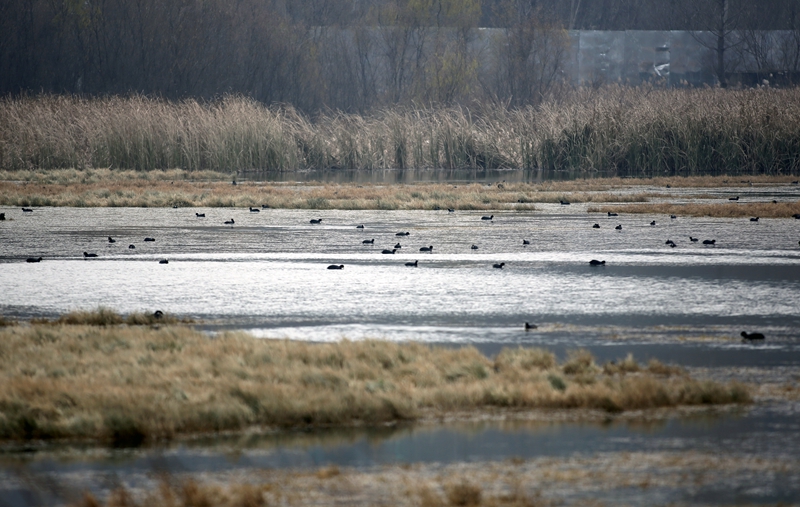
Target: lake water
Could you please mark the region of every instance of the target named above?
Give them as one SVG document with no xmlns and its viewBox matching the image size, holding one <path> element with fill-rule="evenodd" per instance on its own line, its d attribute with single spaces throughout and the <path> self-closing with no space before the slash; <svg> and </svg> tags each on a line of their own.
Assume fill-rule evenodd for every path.
<svg viewBox="0 0 800 507">
<path fill-rule="evenodd" d="M 373 338 L 475 346 L 491 356 L 505 346 L 541 346 L 563 355 L 568 349 L 587 347 L 602 361 L 632 354 L 640 360 L 653 357 L 687 366 L 783 368 L 796 378 L 800 362 L 800 219 L 695 218 L 646 215 L 607 216 L 587 213 L 585 205 L 536 204 L 537 210 L 500 212 L 291 210 L 204 209 L 38 208 L 32 213 L 4 207 L 7 219 L 0 226 L 0 315 L 19 318 L 54 317 L 72 309 L 92 309 L 103 304 L 122 313 L 159 310 L 200 320 L 205 330 L 246 329 L 260 337 L 320 341 Z M 125 482 L 156 462 L 211 471 L 224 467 L 312 466 L 329 463 L 358 467 L 403 462 L 488 460 L 556 454 L 699 449 L 711 452 L 740 452 L 765 458 L 799 452 L 798 405 L 761 408 L 692 425 L 674 419 L 654 428 L 568 424 L 508 428 L 492 423 L 434 429 L 360 430 L 342 439 L 342 433 L 317 433 L 309 441 L 285 435 L 237 444 L 239 458 L 231 462 L 228 451 L 213 448 L 220 442 L 107 455 L 66 462 L 44 455 L 9 454 L 0 466 L 0 489 L 16 499 L 8 505 L 33 505 L 31 493 L 16 482 L 14 469 L 67 481 L 76 468 L 89 470 L 86 487 L 102 489 L 107 472 Z M 767 496 L 741 497 L 751 503 L 800 500 L 797 481 L 777 481 Z M 751 194 L 752 199 L 797 198 L 791 189 Z M 763 332 L 768 338 L 763 344 L 741 343 L 742 330 Z M 535 331 L 524 331 L 525 321 L 539 325 Z M 605 266 L 589 266 L 590 259 L 606 260 Z M 42 263 L 26 263 L 25 258 L 42 256 Z M 315 438 L 334 438 L 325 445 L 314 443 Z M 327 270 L 329 264 L 344 264 L 343 270 Z M 395 254 L 380 253 L 401 243 Z M 716 239 L 714 246 L 702 245 L 704 239 Z M 85 260 L 84 251 L 99 255 Z M 418 250 L 433 245 L 432 253 Z"/>
</svg>

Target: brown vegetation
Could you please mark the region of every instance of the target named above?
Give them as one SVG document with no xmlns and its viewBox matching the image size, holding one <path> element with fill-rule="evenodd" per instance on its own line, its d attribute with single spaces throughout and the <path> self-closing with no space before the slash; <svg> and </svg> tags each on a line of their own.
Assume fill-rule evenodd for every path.
<svg viewBox="0 0 800 507">
<path fill-rule="evenodd" d="M 103 318 L 68 317 L 57 323 L 8 326 L 0 329 L 0 438 L 7 440 L 67 438 L 97 439 L 125 443 L 212 431 L 240 430 L 250 426 L 275 427 L 320 426 L 385 423 L 456 411 L 504 409 L 517 410 L 569 408 L 597 409 L 613 413 L 626 410 L 689 405 L 743 403 L 751 399 L 744 385 L 697 381 L 669 370 L 644 367 L 602 370 L 586 351 L 575 352 L 561 367 L 547 350 L 505 349 L 493 361 L 471 347 L 453 349 L 375 341 L 317 344 L 279 340 L 261 340 L 242 333 L 225 333 L 212 337 L 186 326 L 143 326 L 117 325 L 107 314 Z M 102 326 L 65 324 L 73 321 L 98 323 Z"/>
<path fill-rule="evenodd" d="M 142 207 L 194 206 L 199 207 L 242 207 L 266 205 L 272 208 L 311 209 L 437 209 L 484 210 L 497 209 L 533 210 L 535 203 L 557 203 L 562 200 L 577 203 L 645 203 L 657 195 L 650 187 L 722 187 L 735 185 L 728 177 L 681 177 L 645 179 L 600 178 L 534 183 L 467 184 L 461 185 L 429 183 L 382 185 L 378 184 L 286 184 L 245 181 L 233 186 L 226 174 L 211 172 L 191 172 L 180 170 L 140 172 L 91 169 L 83 171 L 69 170 L 0 172 L 0 204 L 13 206 Z M 741 203 L 676 205 L 664 203 L 633 206 L 591 206 L 589 212 L 621 211 L 637 213 L 670 213 L 690 215 L 701 209 L 700 215 L 723 216 L 735 211 L 742 216 L 790 216 L 798 212 L 797 203 Z M 755 185 L 789 185 L 791 176 L 761 176 L 752 179 Z"/>
<path fill-rule="evenodd" d="M 88 493 L 72 506 L 77 507 L 137 507 L 190 507 L 195 506 L 250 507 L 271 505 L 362 506 L 387 505 L 410 507 L 474 506 L 479 507 L 529 507 L 555 505 L 615 505 L 619 494 L 635 488 L 646 496 L 651 488 L 662 497 L 666 493 L 690 490 L 726 488 L 730 484 L 751 483 L 754 477 L 790 474 L 800 466 L 797 459 L 778 457 L 767 459 L 740 454 L 733 460 L 730 455 L 699 452 L 613 452 L 584 456 L 579 454 L 568 457 L 540 457 L 527 460 L 518 458 L 502 461 L 443 464 L 409 464 L 377 467 L 368 469 L 328 467 L 315 470 L 257 470 L 233 475 L 217 474 L 183 474 L 179 477 L 164 477 L 152 488 L 116 488 L 103 501 Z"/>
<path fill-rule="evenodd" d="M 472 110 L 459 107 L 412 109 L 396 107 L 358 115 L 329 112 L 311 120 L 290 107 L 270 108 L 245 98 L 227 97 L 209 104 L 190 100 L 171 102 L 140 97 L 91 99 L 57 96 L 0 100 L 0 167 L 6 170 L 107 167 L 146 170 L 175 168 L 229 172 L 254 169 L 286 170 L 331 168 L 354 169 L 417 168 L 530 168 L 596 172 L 626 176 L 778 175 L 797 174 L 800 170 L 800 89 L 723 90 L 630 88 L 611 86 L 598 91 L 583 88 L 565 99 L 517 109 L 489 104 Z"/>
<path fill-rule="evenodd" d="M 788 218 L 800 213 L 800 201 L 775 203 L 769 202 L 730 202 L 707 204 L 694 203 L 690 204 L 659 203 L 633 204 L 606 206 L 592 206 L 588 208 L 588 212 L 597 212 L 604 213 L 608 212 L 676 215 L 697 217 L 701 216 L 739 218 L 744 217 L 779 218 Z"/>
</svg>

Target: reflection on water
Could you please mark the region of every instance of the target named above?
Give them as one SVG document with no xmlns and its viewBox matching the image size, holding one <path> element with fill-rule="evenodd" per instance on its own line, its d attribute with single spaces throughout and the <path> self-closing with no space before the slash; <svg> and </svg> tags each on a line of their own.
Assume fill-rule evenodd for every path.
<svg viewBox="0 0 800 507">
<path fill-rule="evenodd" d="M 208 330 L 235 328 L 251 330 L 259 336 L 314 340 L 378 338 L 444 343 L 587 346 L 623 342 L 686 342 L 741 349 L 740 331 L 760 330 L 771 338 L 759 348 L 797 351 L 800 310 L 795 299 L 800 290 L 800 221 L 696 218 L 648 216 L 599 217 L 585 212 L 586 206 L 543 205 L 535 212 L 494 212 L 495 220 L 482 222 L 480 212 L 271 210 L 256 214 L 247 210 L 203 209 L 44 208 L 24 215 L 10 208 L 0 231 L 3 247 L 0 265 L 0 313 L 13 317 L 54 316 L 72 309 L 107 305 L 121 312 L 160 310 L 203 320 Z M 689 236 L 716 240 L 714 247 L 691 242 Z M 526 333 L 522 326 L 525 321 L 539 324 L 539 330 Z M 606 266 L 589 267 L 589 259 L 605 259 Z M 30 256 L 45 258 L 40 264 L 21 262 Z M 342 271 L 327 271 L 328 264 L 345 264 Z M 393 256 L 380 253 L 401 243 Z M 99 254 L 97 259 L 83 259 L 84 251 Z M 420 247 L 434 245 L 433 253 L 419 252 Z M 323 217 L 321 225 L 311 225 L 309 219 Z M 419 261 L 419 268 L 405 267 L 409 261 Z M 234 228 L 222 223 L 236 216 Z M 666 246 L 666 239 L 676 242 L 677 249 Z M 203 211 L 207 218 L 197 219 L 195 211 Z M 167 266 L 155 261 L 168 257 Z M 491 266 L 504 261 L 503 270 Z"/>
<path fill-rule="evenodd" d="M 520 421 L 455 423 L 429 427 L 387 427 L 287 433 L 212 438 L 158 447 L 121 450 L 91 448 L 83 449 L 73 446 L 23 454 L 16 453 L 0 455 L 0 497 L 20 499 L 12 505 L 31 505 L 24 495 L 25 484 L 40 484 L 57 491 L 57 486 L 102 491 L 120 484 L 152 488 L 161 474 L 183 476 L 222 473 L 229 477 L 263 469 L 320 467 L 330 465 L 361 468 L 412 463 L 448 464 L 452 463 L 497 461 L 509 458 L 532 459 L 555 457 L 622 455 L 626 453 L 707 453 L 727 456 L 731 459 L 794 459 L 794 450 L 799 448 L 800 424 L 796 413 L 788 414 L 764 406 L 722 416 L 703 413 L 687 418 L 634 423 L 617 422 L 564 424 Z M 770 495 L 777 495 L 787 501 L 798 501 L 800 493 L 791 482 L 770 485 Z M 648 505 L 644 498 L 634 503 Z M 748 501 L 759 501 L 757 495 Z"/>
</svg>

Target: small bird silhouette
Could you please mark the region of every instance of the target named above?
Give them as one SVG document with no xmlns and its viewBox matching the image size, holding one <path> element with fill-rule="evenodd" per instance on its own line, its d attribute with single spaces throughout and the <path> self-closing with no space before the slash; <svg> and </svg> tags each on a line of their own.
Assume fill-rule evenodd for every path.
<svg viewBox="0 0 800 507">
<path fill-rule="evenodd" d="M 606 261 L 605 260 L 601 261 L 594 259 L 593 259 L 589 261 L 589 264 L 592 266 L 596 266 L 605 265 L 606 263 Z"/>
</svg>

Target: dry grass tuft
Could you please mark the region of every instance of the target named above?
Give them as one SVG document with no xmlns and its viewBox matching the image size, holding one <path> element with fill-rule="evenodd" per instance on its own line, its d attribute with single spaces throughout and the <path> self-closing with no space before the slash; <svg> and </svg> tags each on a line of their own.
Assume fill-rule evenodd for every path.
<svg viewBox="0 0 800 507">
<path fill-rule="evenodd" d="M 631 357 L 622 362 L 625 372 L 598 369 L 587 350 L 571 352 L 564 365 L 558 365 L 550 352 L 534 349 L 502 350 L 493 362 L 472 347 L 454 349 L 376 341 L 319 344 L 254 338 L 246 334 L 231 332 L 211 337 L 183 325 L 135 326 L 120 324 L 105 311 L 75 319 L 98 325 L 52 323 L 8 326 L 0 329 L 0 440 L 76 438 L 99 439 L 120 445 L 137 445 L 148 440 L 170 438 L 182 434 L 239 430 L 253 426 L 273 428 L 335 426 L 413 420 L 424 415 L 503 408 L 518 410 L 566 408 L 598 409 L 612 412 L 684 405 L 746 403 L 751 399 L 748 389 L 741 385 L 697 381 L 663 366 L 638 367 Z"/>
</svg>

